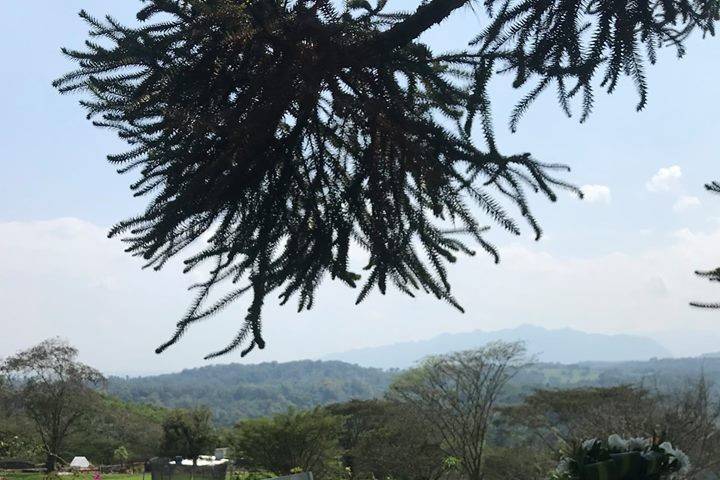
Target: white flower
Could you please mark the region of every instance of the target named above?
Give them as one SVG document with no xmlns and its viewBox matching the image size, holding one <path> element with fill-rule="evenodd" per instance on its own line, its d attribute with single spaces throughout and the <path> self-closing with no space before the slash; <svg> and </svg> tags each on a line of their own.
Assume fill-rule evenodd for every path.
<svg viewBox="0 0 720 480">
<path fill-rule="evenodd" d="M 674 455 L 675 450 L 670 442 L 666 441 L 667 442 L 664 442 L 659 445 L 659 449 L 663 450 L 666 454 L 670 455 Z"/>
<path fill-rule="evenodd" d="M 675 450 L 673 455 L 678 464 L 679 468 L 678 473 L 681 477 L 687 475 L 691 468 L 691 464 L 689 458 L 685 453 L 680 450 Z"/>
<path fill-rule="evenodd" d="M 651 441 L 648 439 L 640 437 L 634 437 L 636 438 L 631 438 L 627 440 L 627 451 L 643 451 L 650 447 Z"/>
<path fill-rule="evenodd" d="M 679 469 L 673 477 L 674 478 L 681 478 L 688 474 L 691 468 L 691 464 L 688 456 L 683 451 L 674 448 L 670 442 L 664 442 L 658 446 L 662 450 L 668 455 L 672 457 L 671 463 L 676 464 Z"/>
<path fill-rule="evenodd" d="M 613 434 L 608 437 L 608 446 L 611 450 L 616 451 L 624 452 L 628 450 L 628 442 L 622 438 L 617 434 Z"/>
<path fill-rule="evenodd" d="M 570 474 L 570 464 L 571 460 L 569 458 L 565 457 L 560 460 L 555 470 L 556 473 L 560 475 L 566 475 Z"/>
<path fill-rule="evenodd" d="M 591 450 L 595 445 L 599 441 L 595 438 L 584 441 L 582 444 L 582 448 L 587 451 Z"/>
</svg>

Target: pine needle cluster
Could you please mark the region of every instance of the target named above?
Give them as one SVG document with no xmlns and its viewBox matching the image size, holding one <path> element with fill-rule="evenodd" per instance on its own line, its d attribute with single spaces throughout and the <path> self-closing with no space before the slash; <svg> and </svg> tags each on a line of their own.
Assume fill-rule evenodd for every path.
<svg viewBox="0 0 720 480">
<path fill-rule="evenodd" d="M 681 54 L 683 41 L 693 29 L 713 34 L 719 0 L 528 0 L 484 1 L 489 25 L 461 52 L 436 54 L 417 38 L 456 10 L 480 5 L 470 0 L 428 0 L 412 12 L 386 12 L 386 1 L 349 0 L 341 10 L 330 0 L 147 0 L 137 15 L 139 26 L 127 27 L 110 17 L 98 19 L 82 11 L 81 16 L 91 28 L 84 50 L 62 50 L 80 66 L 54 83 L 63 92 L 85 92 L 81 102 L 96 125 L 114 130 L 131 146 L 128 152 L 107 157 L 120 173 L 135 172 L 134 195 L 148 198 L 146 211 L 115 226 L 109 236 L 122 236 L 131 254 L 144 258 L 148 267 L 157 269 L 201 238 L 210 238 L 184 262 L 186 272 L 211 264 L 208 280 L 193 286 L 197 295 L 170 340 L 157 349 L 158 353 L 178 341 L 189 326 L 218 312 L 246 293 L 251 296 L 245 320 L 234 339 L 210 358 L 242 346 L 244 354 L 265 344 L 261 330 L 261 313 L 267 296 L 277 294 L 283 304 L 296 297 L 299 310 L 311 308 L 320 282 L 328 276 L 358 290 L 358 303 L 375 288 L 384 294 L 389 285 L 411 296 L 421 290 L 462 309 L 452 292 L 446 268 L 461 254 L 473 255 L 475 244 L 499 259 L 474 211 L 479 207 L 493 223 L 516 235 L 520 233 L 519 220 L 526 220 L 539 238 L 542 232 L 528 205 L 528 193 L 539 193 L 554 201 L 557 189 L 578 190 L 557 177 L 567 166 L 539 162 L 527 153 L 505 155 L 498 150 L 493 132 L 488 83 L 496 73 L 512 72 L 515 86 L 534 85 L 513 111 L 512 128 L 540 92 L 555 84 L 560 105 L 570 115 L 570 99 L 580 93 L 584 120 L 593 105 L 593 80 L 600 72 L 601 82 L 611 93 L 622 75 L 632 77 L 640 94 L 639 109 L 645 104 L 647 92 L 643 63 L 655 61 L 655 49 L 670 44 Z M 350 251 L 358 246 L 368 253 L 365 278 L 350 268 Z M 221 284 L 234 286 L 217 300 L 210 292 Z M 485 141 L 480 146 L 471 136 L 477 123 Z"/>
<path fill-rule="evenodd" d="M 720 282 L 720 267 L 706 271 L 696 271 L 695 274 L 712 282 Z M 691 306 L 701 308 L 720 309 L 720 302 L 691 302 Z M 713 193 L 720 194 L 720 182 L 714 181 L 705 185 L 706 190 Z"/>
</svg>

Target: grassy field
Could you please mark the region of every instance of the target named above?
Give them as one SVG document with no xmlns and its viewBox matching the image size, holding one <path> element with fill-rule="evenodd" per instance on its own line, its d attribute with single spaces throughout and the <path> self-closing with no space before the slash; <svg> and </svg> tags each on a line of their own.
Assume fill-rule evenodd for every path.
<svg viewBox="0 0 720 480">
<path fill-rule="evenodd" d="M 11 471 L 4 471 L 0 470 L 0 479 L 15 480 L 44 480 L 48 479 L 55 480 L 93 480 L 93 473 L 88 473 L 69 475 L 54 475 L 48 476 L 41 473 L 26 473 Z M 102 474 L 102 480 L 143 480 L 143 473 L 138 474 Z M 145 474 L 146 480 L 150 478 L 150 474 Z"/>
</svg>

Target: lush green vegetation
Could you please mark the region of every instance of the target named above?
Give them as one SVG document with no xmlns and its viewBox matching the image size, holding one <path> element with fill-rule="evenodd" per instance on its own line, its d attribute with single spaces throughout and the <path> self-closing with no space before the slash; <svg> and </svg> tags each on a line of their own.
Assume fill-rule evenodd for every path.
<svg viewBox="0 0 720 480">
<path fill-rule="evenodd" d="M 116 458 L 116 449 L 124 446 L 128 453 L 127 461 L 143 461 L 157 454 L 163 437 L 162 420 L 169 414 L 165 408 L 128 403 L 106 395 L 99 395 L 99 400 L 91 413 L 81 420 L 76 430 L 69 435 L 58 455 L 62 460 L 68 461 L 77 455 L 86 456 L 95 464 L 109 464 L 120 463 L 120 459 Z M 6 405 L 0 405 L 0 444 L 6 445 L 5 449 L 0 448 L 0 458 L 16 458 L 37 462 L 43 460 L 43 448 L 39 445 L 37 435 L 30 421 L 19 409 Z"/>
<path fill-rule="evenodd" d="M 219 438 L 212 424 L 212 413 L 205 407 L 198 407 L 188 410 L 172 410 L 162 423 L 163 437 L 160 454 L 169 458 L 176 456 L 192 459 L 195 464 L 199 456 L 211 452 L 218 444 Z"/>
<path fill-rule="evenodd" d="M 66 342 L 56 339 L 50 339 L 0 361 L 0 458 L 19 459 L 36 463 L 43 461 L 46 469 L 52 473 L 58 464 L 65 464 L 75 456 L 86 456 L 97 464 L 124 463 L 136 459 L 144 460 L 156 454 L 162 435 L 160 424 L 166 416 L 163 409 L 151 406 L 128 404 L 91 387 L 104 384 L 105 379 L 96 369 L 77 361 L 78 351 Z"/>
<path fill-rule="evenodd" d="M 437 357 L 410 371 L 383 371 L 334 362 L 296 362 L 278 364 L 215 366 L 156 377 L 110 380 L 109 390 L 124 392 L 125 400 L 102 390 L 83 389 L 83 405 L 89 406 L 55 453 L 62 464 L 77 455 L 87 456 L 93 464 L 129 464 L 160 455 L 192 458 L 213 452 L 215 447 L 228 447 L 242 470 L 231 474 L 232 480 L 254 480 L 311 469 L 319 480 L 368 480 L 374 478 L 405 480 L 501 479 L 546 480 L 564 448 L 575 448 L 584 438 L 606 438 L 611 433 L 648 438 L 661 429 L 692 457 L 697 479 L 711 478 L 720 468 L 720 401 L 713 383 L 720 383 L 720 358 L 661 360 L 642 362 L 526 365 L 518 345 L 504 356 L 489 348 Z M 18 459 L 41 465 L 48 454 L 28 409 L 34 407 L 22 397 L 28 387 L 0 375 L 0 459 Z M 11 473 L 8 480 L 39 480 L 43 475 Z M 117 480 L 139 480 L 137 476 L 106 475 Z M 248 412 L 247 405 L 255 405 L 259 410 Z M 90 480 L 81 475 L 70 479 Z"/>
<path fill-rule="evenodd" d="M 128 379 L 113 377 L 109 378 L 107 388 L 109 393 L 125 401 L 174 408 L 188 408 L 198 405 L 205 405 L 212 409 L 216 424 L 229 426 L 244 418 L 254 418 L 287 411 L 289 408 L 308 409 L 321 405 L 346 401 L 355 398 L 366 399 L 382 396 L 395 374 L 377 369 L 365 368 L 341 362 L 298 361 L 285 363 L 266 363 L 254 365 L 219 365 L 187 370 L 174 374 Z"/>
<path fill-rule="evenodd" d="M 342 476 L 342 468 L 339 460 L 343 450 L 339 442 L 343 429 L 343 418 L 320 408 L 308 411 L 291 411 L 268 418 L 246 420 L 237 424 L 230 436 L 234 451 L 234 455 L 245 467 L 255 470 L 260 469 L 286 475 L 296 470 L 311 471 L 320 478 L 337 478 Z"/>
<path fill-rule="evenodd" d="M 692 464 L 685 479 L 716 480 L 720 475 L 720 399 L 704 377 L 698 377 L 679 388 L 669 388 L 664 391 L 637 386 L 585 387 L 570 389 L 541 389 L 512 404 L 493 407 L 482 395 L 472 398 L 462 394 L 463 390 L 478 390 L 477 375 L 466 375 L 464 371 L 432 370 L 425 365 L 393 385 L 393 391 L 406 390 L 405 399 L 395 395 L 385 399 L 346 402 L 303 413 L 292 412 L 270 418 L 240 422 L 229 433 L 236 457 L 246 469 L 287 474 L 297 469 L 311 468 L 319 473 L 318 478 L 426 480 L 481 478 L 485 480 L 548 480 L 563 452 L 571 452 L 591 438 L 606 439 L 617 432 L 650 445 L 659 445 L 669 438 L 690 456 Z M 460 447 L 467 446 L 482 457 L 477 472 L 466 472 L 463 448 L 453 447 L 458 441 Z M 473 440 L 475 428 L 461 428 L 469 424 L 461 418 L 474 415 L 477 428 L 487 428 L 487 436 L 479 442 Z M 477 415 L 481 405 L 490 405 L 489 416 Z M 424 382 L 408 388 L 409 377 L 419 378 Z M 465 388 L 454 389 L 459 382 L 468 382 Z M 461 422 L 453 425 L 455 415 Z M 575 478 L 557 475 L 552 478 Z M 307 459 L 316 461 L 311 467 Z"/>
<path fill-rule="evenodd" d="M 213 412 L 216 425 L 231 426 L 240 419 L 261 417 L 284 412 L 289 408 L 304 409 L 356 399 L 380 398 L 399 372 L 360 367 L 337 361 L 300 361 L 285 363 L 266 363 L 254 365 L 219 365 L 189 370 L 174 374 L 126 379 L 112 376 L 108 381 L 108 393 L 133 404 L 172 408 L 188 408 L 198 405 L 208 406 Z M 702 371 L 710 380 L 720 383 L 720 358 L 691 358 L 687 359 L 666 359 L 643 362 L 600 362 L 569 365 L 555 364 L 538 364 L 521 371 L 504 392 L 505 401 L 517 401 L 535 388 L 566 388 L 588 386 L 611 386 L 626 383 L 641 383 L 680 388 L 687 378 L 696 378 Z M 153 416 L 152 407 L 145 406 L 146 414 Z"/>
</svg>

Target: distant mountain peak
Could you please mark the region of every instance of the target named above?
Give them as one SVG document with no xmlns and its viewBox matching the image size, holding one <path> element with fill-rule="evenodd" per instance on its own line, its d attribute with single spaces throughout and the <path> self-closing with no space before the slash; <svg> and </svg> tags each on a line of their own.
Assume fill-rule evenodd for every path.
<svg viewBox="0 0 720 480">
<path fill-rule="evenodd" d="M 528 348 L 528 353 L 537 357 L 539 361 L 545 362 L 569 364 L 590 361 L 615 361 L 646 360 L 652 358 L 667 358 L 672 356 L 671 352 L 655 340 L 638 335 L 589 333 L 569 328 L 549 329 L 531 324 L 523 324 L 517 327 L 493 331 L 478 330 L 459 333 L 443 333 L 427 340 L 411 341 L 347 351 L 325 356 L 324 360 L 339 360 L 368 367 L 385 368 L 407 368 L 428 355 L 439 354 L 479 347 L 493 341 L 524 341 Z"/>
</svg>

